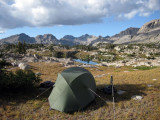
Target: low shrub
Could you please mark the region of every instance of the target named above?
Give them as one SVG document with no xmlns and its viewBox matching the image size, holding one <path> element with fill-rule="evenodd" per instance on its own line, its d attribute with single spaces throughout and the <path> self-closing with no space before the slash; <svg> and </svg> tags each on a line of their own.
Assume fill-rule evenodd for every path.
<svg viewBox="0 0 160 120">
<path fill-rule="evenodd" d="M 153 69 L 158 67 L 155 66 L 151 66 L 153 67 L 147 66 L 141 65 L 143 66 L 138 66 L 133 68 L 135 69 L 144 70 L 148 70 Z"/>
<path fill-rule="evenodd" d="M 2 69 L 6 66 L 12 65 L 4 60 L 1 60 L 0 63 L 0 72 L 1 70 Z"/>
<path fill-rule="evenodd" d="M 35 87 L 36 85 L 40 83 L 41 80 L 40 77 L 35 75 L 35 73 L 30 70 L 24 70 L 26 71 L 21 70 L 17 70 L 15 73 L 11 72 L 2 72 L 0 75 L 0 88 L 3 89 L 15 90 L 18 89 L 27 89 Z"/>
<path fill-rule="evenodd" d="M 1 91 L 2 89 L 5 90 L 20 90 L 18 89 L 22 90 L 29 89 L 34 87 L 38 84 L 39 84 L 41 80 L 39 76 L 36 76 L 34 72 L 30 70 L 17 70 L 15 73 L 5 70 L 4 67 L 9 64 L 10 63 L 8 63 L 4 61 L 0 61 L 0 87 Z"/>
<path fill-rule="evenodd" d="M 0 88 L 3 89 L 14 90 L 23 89 L 27 89 L 35 87 L 36 85 L 40 83 L 41 80 L 39 76 L 36 76 L 34 72 L 30 70 L 24 70 L 26 71 L 21 70 L 17 70 L 15 73 L 11 72 L 2 72 L 0 75 Z"/>
</svg>

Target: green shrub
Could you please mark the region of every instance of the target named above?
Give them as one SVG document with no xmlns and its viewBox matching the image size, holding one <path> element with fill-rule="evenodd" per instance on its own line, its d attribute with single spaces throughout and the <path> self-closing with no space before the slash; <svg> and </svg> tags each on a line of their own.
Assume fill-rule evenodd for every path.
<svg viewBox="0 0 160 120">
<path fill-rule="evenodd" d="M 76 45 L 72 47 L 74 48 L 84 50 L 90 51 L 95 50 L 97 50 L 97 47 L 92 46 L 80 45 Z"/>
<path fill-rule="evenodd" d="M 4 67 L 9 65 L 11 64 L 3 60 L 1 61 L 0 62 L 0 89 L 3 90 L 1 89 L 14 90 L 21 89 L 23 90 L 35 87 L 36 85 L 40 83 L 41 80 L 39 76 L 36 76 L 34 72 L 30 70 L 17 70 L 15 73 L 11 72 L 8 71 L 4 69 Z"/>
<path fill-rule="evenodd" d="M 148 70 L 153 69 L 158 67 L 155 66 L 151 67 L 142 65 L 143 66 L 138 66 L 133 68 L 135 69 L 144 70 Z"/>
<path fill-rule="evenodd" d="M 128 57 L 135 57 L 137 55 L 133 54 L 127 54 Z"/>
<path fill-rule="evenodd" d="M 54 51 L 53 54 L 54 57 L 59 58 L 64 58 L 64 53 L 59 51 Z"/>
<path fill-rule="evenodd" d="M 1 70 L 2 69 L 6 66 L 12 65 L 4 60 L 1 60 L 0 63 L 0 72 Z"/>
<path fill-rule="evenodd" d="M 35 87 L 36 85 L 40 83 L 41 80 L 39 76 L 36 76 L 34 72 L 30 70 L 17 70 L 15 73 L 11 72 L 6 72 L 8 71 L 2 72 L 1 71 L 0 78 L 1 78 L 0 81 L 0 87 L 1 89 L 16 90 L 21 89 L 23 90 Z"/>
<path fill-rule="evenodd" d="M 22 43 L 19 41 L 16 47 L 16 51 L 20 54 L 25 54 L 26 52 L 26 45 L 25 41 Z"/>
</svg>

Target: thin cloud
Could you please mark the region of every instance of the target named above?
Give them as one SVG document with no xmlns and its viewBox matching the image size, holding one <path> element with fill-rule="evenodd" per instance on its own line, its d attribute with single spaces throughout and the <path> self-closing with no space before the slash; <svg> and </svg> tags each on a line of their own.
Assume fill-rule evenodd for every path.
<svg viewBox="0 0 160 120">
<path fill-rule="evenodd" d="M 160 10 L 160 0 L 133 0 L 135 1 L 129 0 L 13 0 L 15 1 L 9 0 L 0 0 L 0 29 L 8 29 L 27 26 L 37 27 L 44 26 L 65 25 L 75 25 L 86 24 L 102 22 L 104 21 L 102 19 L 107 17 L 114 16 L 118 18 L 123 18 L 130 19 L 136 16 L 136 15 L 143 16 L 148 16 L 154 12 L 155 11 Z"/>
<path fill-rule="evenodd" d="M 0 29 L 0 34 L 4 34 L 6 32 L 1 30 Z"/>
</svg>

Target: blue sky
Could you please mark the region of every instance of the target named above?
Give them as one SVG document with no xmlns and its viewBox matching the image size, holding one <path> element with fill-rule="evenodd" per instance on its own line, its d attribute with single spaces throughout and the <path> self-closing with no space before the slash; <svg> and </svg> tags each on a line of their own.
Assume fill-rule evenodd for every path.
<svg viewBox="0 0 160 120">
<path fill-rule="evenodd" d="M 117 8 L 116 3 L 108 3 L 103 0 L 103 3 L 97 1 L 99 0 L 94 0 L 91 2 L 88 0 L 88 3 L 82 0 L 82 5 L 87 6 L 87 9 L 82 8 L 82 9 L 74 7 L 81 3 L 79 0 L 69 0 L 72 2 L 68 3 L 62 2 L 56 3 L 55 0 L 48 0 L 54 2 L 54 6 L 56 4 L 55 9 L 52 8 L 53 6 L 49 9 L 49 3 L 44 3 L 42 4 L 41 0 L 34 2 L 28 2 L 26 3 L 19 0 L 15 0 L 16 3 L 8 4 L 2 0 L 4 3 L 0 2 L 0 11 L 1 9 L 0 16 L 1 20 L 0 21 L 0 31 L 3 31 L 0 35 L 0 39 L 16 34 L 24 33 L 30 36 L 35 37 L 36 35 L 51 34 L 55 35 L 59 39 L 66 35 L 80 36 L 86 34 L 94 35 L 97 36 L 101 35 L 102 36 L 107 36 L 107 35 L 111 36 L 120 32 L 121 31 L 126 29 L 130 27 L 136 27 L 140 28 L 143 24 L 150 21 L 154 19 L 160 19 L 160 7 L 155 5 L 160 2 L 160 0 L 137 0 L 136 4 L 128 2 L 122 2 L 122 7 Z M 33 10 L 28 13 L 27 7 L 25 10 L 25 5 L 31 8 Z M 1 13 L 7 9 L 8 10 L 7 14 Z M 106 6 L 108 5 L 113 6 L 109 9 Z M 61 10 L 57 10 L 63 7 L 65 11 Z M 124 9 L 129 5 L 129 10 Z M 34 5 L 38 5 L 39 7 L 34 8 Z M 94 7 L 90 5 L 99 4 Z M 148 1 L 148 8 L 146 7 Z M 13 9 L 16 11 L 12 13 Z M 64 13 L 67 11 L 68 9 L 68 13 Z M 74 12 L 73 10 L 77 11 L 79 12 Z M 65 6 L 66 8 L 64 8 L 63 3 Z M 108 12 L 109 10 L 113 11 Z M 69 7 L 66 7 L 68 5 Z M 12 11 L 9 11 L 11 9 Z"/>
</svg>

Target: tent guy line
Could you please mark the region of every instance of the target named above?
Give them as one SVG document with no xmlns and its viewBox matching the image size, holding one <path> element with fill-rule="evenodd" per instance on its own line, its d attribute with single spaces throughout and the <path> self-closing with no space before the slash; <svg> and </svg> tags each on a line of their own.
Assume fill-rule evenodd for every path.
<svg viewBox="0 0 160 120">
<path fill-rule="evenodd" d="M 91 92 L 101 99 L 103 101 L 106 103 L 108 103 L 104 100 L 106 99 L 104 99 L 99 95 L 91 89 L 89 88 L 88 88 Z"/>
<path fill-rule="evenodd" d="M 50 87 L 35 97 L 35 99 L 36 99 L 46 92 L 51 88 L 54 87 L 53 85 L 52 87 Z"/>
</svg>

